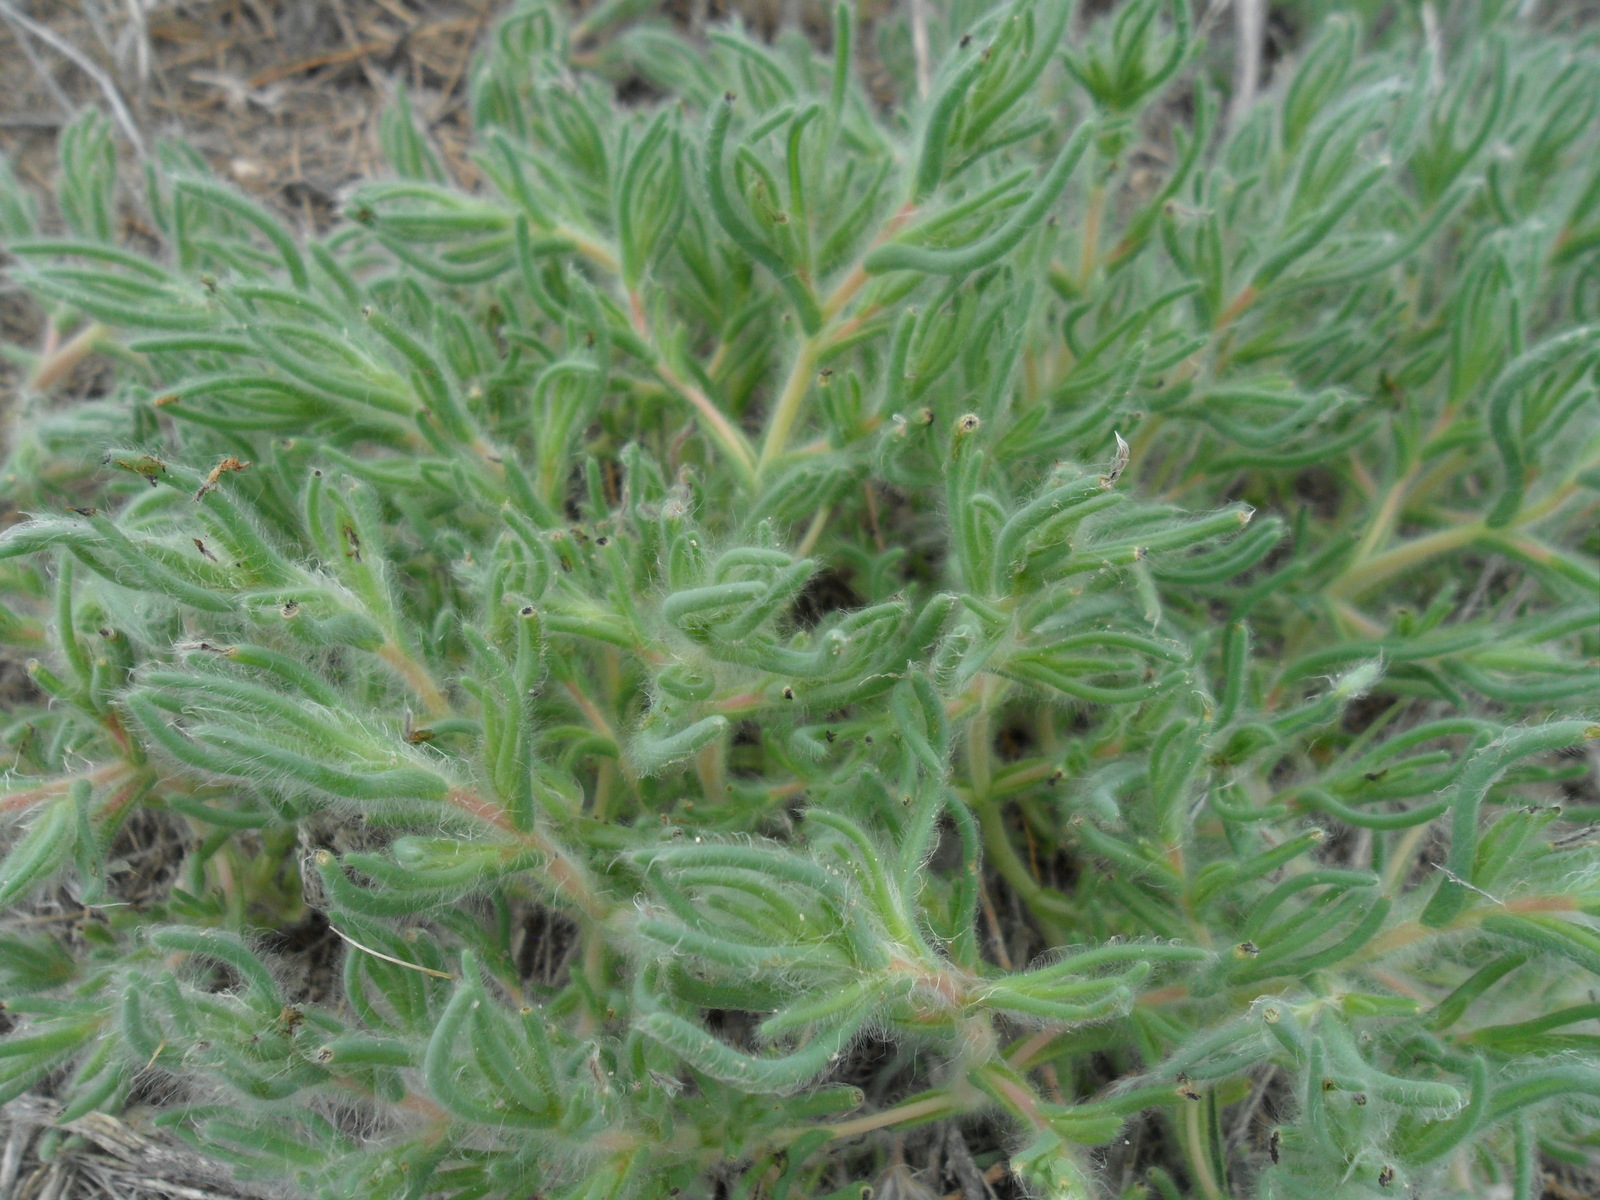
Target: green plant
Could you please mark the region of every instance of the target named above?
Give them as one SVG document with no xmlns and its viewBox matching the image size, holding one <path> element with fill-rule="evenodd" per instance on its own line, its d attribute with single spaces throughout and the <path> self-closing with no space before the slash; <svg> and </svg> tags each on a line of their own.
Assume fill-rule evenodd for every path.
<svg viewBox="0 0 1600 1200">
<path fill-rule="evenodd" d="M 6 486 L 31 517 L 1 538 L 4 644 L 26 657 L 39 697 L 8 716 L 6 905 L 60 880 L 86 914 L 72 939 L 20 924 L 0 935 L 4 1001 L 18 1025 L 0 1044 L 0 1097 L 52 1086 L 72 1116 L 175 1089 L 160 1118 L 247 1173 L 329 1196 L 566 1197 L 859 1195 L 904 1132 L 935 1121 L 999 1121 L 988 1153 L 1041 1195 L 1331 1196 L 1536 1194 L 1540 1156 L 1584 1160 L 1600 1100 L 1591 975 L 1600 970 L 1600 859 L 1562 825 L 1600 817 L 1587 793 L 1600 635 L 1600 224 L 1600 43 L 1475 4 L 1454 6 L 1432 40 L 1407 9 L 1377 37 L 1339 14 L 1320 25 L 1276 91 L 1224 132 L 1213 69 L 1181 0 L 1132 0 L 1076 35 L 1064 3 L 953 1 L 930 34 L 942 64 L 926 101 L 882 109 L 855 79 L 850 6 L 839 6 L 833 56 L 720 29 L 701 48 L 657 27 L 571 29 L 555 4 L 526 3 L 501 23 L 471 74 L 480 187 L 456 186 L 402 104 L 381 131 L 394 178 L 360 187 L 333 233 L 306 242 L 170 144 L 146 166 L 143 211 L 158 244 L 124 242 L 109 127 L 91 114 L 65 132 L 57 234 L 9 187 L 0 204 L 11 272 L 49 311 L 49 352 L 29 358 Z M 334 1003 L 289 996 L 262 935 L 307 918 L 309 903 L 348 941 Z M 119 832 L 135 819 L 181 832 L 187 851 L 170 892 L 133 906 L 119 900 Z M 105 395 L 56 405 L 49 393 L 89 353 L 116 367 Z M 559 970 L 532 972 L 521 950 L 530 927 L 558 940 Z M 910 49 L 892 28 L 881 49 L 912 95 Z M 624 78 L 654 98 L 620 105 Z"/>
</svg>

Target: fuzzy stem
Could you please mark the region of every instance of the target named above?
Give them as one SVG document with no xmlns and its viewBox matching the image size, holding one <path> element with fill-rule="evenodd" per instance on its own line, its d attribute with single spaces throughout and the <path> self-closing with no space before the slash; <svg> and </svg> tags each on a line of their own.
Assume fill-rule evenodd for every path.
<svg viewBox="0 0 1600 1200">
<path fill-rule="evenodd" d="M 1222 1200 L 1223 1194 L 1213 1173 L 1209 1150 L 1201 1123 L 1201 1102 L 1187 1100 L 1184 1104 L 1184 1116 L 1182 1124 L 1182 1135 L 1186 1159 L 1190 1167 L 1200 1194 L 1206 1200 Z"/>
<path fill-rule="evenodd" d="M 1005 1071 L 987 1067 L 979 1067 L 977 1072 L 991 1087 L 1009 1110 L 1028 1124 L 1036 1131 L 1045 1131 L 1049 1129 L 1049 1121 L 1040 1108 L 1041 1101 L 1026 1084 L 1009 1077 Z"/>
<path fill-rule="evenodd" d="M 1466 546 L 1489 532 L 1481 520 L 1447 529 L 1406 542 L 1353 567 L 1329 587 L 1327 594 L 1334 599 L 1351 599 L 1431 558 Z"/>
<path fill-rule="evenodd" d="M 1404 475 L 1389 487 L 1355 552 L 1355 562 L 1367 561 L 1387 538 L 1420 468 L 1420 462 L 1414 462 Z"/>
<path fill-rule="evenodd" d="M 1077 273 L 1077 283 L 1080 291 L 1086 291 L 1097 267 L 1097 255 L 1101 224 L 1106 198 L 1106 191 L 1104 183 L 1096 183 L 1091 191 L 1083 223 L 1080 257 Z"/>
<path fill-rule="evenodd" d="M 100 767 L 83 774 L 59 778 L 32 789 L 11 793 L 0 798 L 0 812 L 18 811 L 39 802 L 68 792 L 73 784 L 81 780 L 88 780 L 92 786 L 97 787 L 117 779 L 130 769 L 128 764 L 119 762 Z"/>
<path fill-rule="evenodd" d="M 766 471 L 777 456 L 781 453 L 805 395 L 811 384 L 821 343 L 821 334 L 802 341 L 773 412 L 756 467 L 758 476 Z"/>
<path fill-rule="evenodd" d="M 593 920 L 600 921 L 610 915 L 614 907 L 593 885 L 586 872 L 567 852 L 540 830 L 520 831 L 515 828 L 509 815 L 502 808 L 469 789 L 457 788 L 448 792 L 447 801 L 462 811 L 517 839 L 546 858 L 543 873 L 555 890 Z"/>
<path fill-rule="evenodd" d="M 37 364 L 24 385 L 26 391 L 45 392 L 61 381 L 78 365 L 94 351 L 97 343 L 109 334 L 107 327 L 98 322 L 91 322 L 65 343 L 45 354 Z"/>
<path fill-rule="evenodd" d="M 630 291 L 628 295 L 631 322 L 637 335 L 655 350 L 655 360 L 651 365 L 654 372 L 670 390 L 689 402 L 705 423 L 707 430 L 748 479 L 755 470 L 755 459 L 748 441 L 702 389 L 681 377 L 666 360 L 655 340 L 645 312 L 642 300 L 637 291 Z"/>
<path fill-rule="evenodd" d="M 656 373 L 669 388 L 687 400 L 705 422 L 712 436 L 746 476 L 750 476 L 757 468 L 747 441 L 744 436 L 727 418 L 703 390 L 683 379 L 663 360 L 658 359 L 654 366 Z"/>
<path fill-rule="evenodd" d="M 375 653 L 396 670 L 423 704 L 429 717 L 435 719 L 449 714 L 450 706 L 442 690 L 425 667 L 394 642 L 384 642 Z"/>
<path fill-rule="evenodd" d="M 1402 923 L 1370 941 L 1355 957 L 1357 961 L 1370 962 L 1429 938 L 1476 926 L 1484 917 L 1500 912 L 1515 914 L 1524 913 L 1575 912 L 1580 908 L 1578 898 L 1567 895 L 1544 895 L 1518 898 L 1493 907 L 1479 907 L 1468 910 L 1447 925 L 1437 927 L 1427 926 L 1415 920 Z"/>
<path fill-rule="evenodd" d="M 758 479 L 782 453 L 805 396 L 810 387 L 821 351 L 840 331 L 830 331 L 830 326 L 871 277 L 859 261 L 848 273 L 822 305 L 823 327 L 814 335 L 805 339 L 797 351 L 771 416 L 755 471 Z M 872 245 L 876 247 L 894 236 L 917 210 L 908 203 L 887 221 Z"/>
<path fill-rule="evenodd" d="M 851 1120 L 824 1126 L 834 1140 L 851 1137 L 904 1123 L 925 1120 L 953 1111 L 958 1107 L 954 1097 L 947 1094 L 938 1094 L 904 1103 L 893 1108 Z M 804 1128 L 800 1133 L 810 1132 Z"/>
</svg>

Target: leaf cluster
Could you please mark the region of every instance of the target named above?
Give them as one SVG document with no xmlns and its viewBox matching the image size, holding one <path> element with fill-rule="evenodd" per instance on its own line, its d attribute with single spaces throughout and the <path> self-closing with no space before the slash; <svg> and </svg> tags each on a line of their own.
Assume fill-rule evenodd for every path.
<svg viewBox="0 0 1600 1200">
<path fill-rule="evenodd" d="M 797 1197 L 867 1184 L 921 1125 L 1004 1130 L 984 1154 L 1038 1194 L 1300 1197 L 1536 1193 L 1540 1161 L 1590 1156 L 1600 1095 L 1591 975 L 1600 971 L 1600 861 L 1577 825 L 1600 817 L 1586 745 L 1600 735 L 1600 224 L 1600 43 L 1580 29 L 1485 2 L 1317 22 L 1267 98 L 1223 124 L 1226 76 L 1183 0 L 1131 0 L 1093 21 L 1052 0 L 953 0 L 928 31 L 937 67 L 922 98 L 904 26 L 879 30 L 900 103 L 862 85 L 854 7 L 838 5 L 831 52 L 719 28 L 702 45 L 608 5 L 575 26 L 561 4 L 525 0 L 497 26 L 470 73 L 475 185 L 456 179 L 401 96 L 380 130 L 389 175 L 356 188 L 331 232 L 303 237 L 176 143 L 158 147 L 129 195 L 107 121 L 89 113 L 67 128 L 53 206 L 0 187 L 7 272 L 48 314 L 45 349 L 6 348 L 25 371 L 4 487 L 28 517 L 0 533 L 0 642 L 27 665 L 36 696 L 6 715 L 4 905 L 53 896 L 85 916 L 71 940 L 13 920 L 0 935 L 0 988 L 16 1027 L 0 1041 L 0 1100 L 56 1086 L 68 1120 L 183 1083 L 161 1120 L 249 1175 L 326 1196 Z M 344 945 L 334 1001 L 314 1004 L 288 984 L 268 934 L 321 921 Z M 123 900 L 129 831 L 141 822 L 173 831 L 185 849 L 166 893 Z M 107 395 L 68 403 L 54 393 L 86 354 L 115 366 Z M 127 241 L 118 214 L 136 207 L 156 246 Z"/>
</svg>

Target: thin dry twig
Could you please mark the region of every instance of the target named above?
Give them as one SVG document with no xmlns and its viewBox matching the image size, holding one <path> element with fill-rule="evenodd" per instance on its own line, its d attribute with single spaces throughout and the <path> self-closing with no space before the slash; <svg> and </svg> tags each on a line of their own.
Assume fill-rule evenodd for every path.
<svg viewBox="0 0 1600 1200">
<path fill-rule="evenodd" d="M 1227 1138 L 1226 1149 L 1230 1154 L 1243 1144 L 1251 1126 L 1270 1088 L 1276 1079 L 1278 1068 L 1274 1064 L 1255 1082 L 1247 1102 L 1241 1109 Z"/>
<path fill-rule="evenodd" d="M 152 57 L 148 26 L 144 4 L 139 0 L 126 0 L 129 18 L 122 37 L 129 40 L 134 58 L 134 66 L 142 104 L 151 74 Z"/>
<path fill-rule="evenodd" d="M 916 76 L 917 91 L 919 100 L 926 99 L 930 89 L 931 74 L 930 61 L 930 51 L 927 22 L 926 0 L 909 0 L 909 17 Z"/>
<path fill-rule="evenodd" d="M 1010 1172 L 1010 1165 L 1007 1159 L 994 1164 L 979 1177 L 986 1187 L 998 1182 Z M 962 1189 L 945 1195 L 939 1200 L 970 1200 L 970 1193 L 964 1180 Z"/>
<path fill-rule="evenodd" d="M 249 80 L 250 87 L 260 89 L 272 83 L 324 67 L 393 54 L 401 44 L 435 36 L 468 32 L 478 27 L 479 17 L 442 20 L 389 38 L 353 42 L 343 47 L 291 62 L 277 64 L 252 75 Z M 348 31 L 350 37 L 355 38 L 355 30 L 351 26 Z M 382 95 L 387 96 L 387 89 L 375 88 Z"/>
<path fill-rule="evenodd" d="M 1425 0 L 1420 11 L 1423 26 L 1425 42 L 1429 51 L 1429 89 L 1436 93 L 1443 89 L 1444 82 L 1443 71 L 1444 55 L 1441 33 L 1436 9 L 1430 0 Z"/>
<path fill-rule="evenodd" d="M 0 0 L 0 16 L 16 28 L 36 38 L 70 61 L 94 82 L 106 98 L 114 117 L 137 154 L 142 158 L 146 156 L 146 148 L 137 126 L 115 83 L 107 73 L 77 47 L 53 30 L 18 11 L 8 0 Z"/>
<path fill-rule="evenodd" d="M 440 92 L 440 101 L 429 123 L 430 127 L 440 121 L 446 114 L 453 101 L 453 95 L 471 61 L 479 38 L 493 8 L 492 0 L 478 0 L 478 12 L 474 23 L 468 34 L 461 52 Z"/>
<path fill-rule="evenodd" d="M 387 101 L 393 99 L 393 90 L 388 81 L 372 62 L 372 53 L 366 44 L 359 39 L 354 24 L 345 8 L 344 0 L 330 0 L 330 6 L 347 45 L 355 54 L 355 58 L 374 94 Z M 391 47 L 392 53 L 410 41 L 412 34 L 409 29 L 395 39 Z"/>
<path fill-rule="evenodd" d="M 14 1173 L 10 1182 L 26 1186 L 27 1180 L 20 1179 L 22 1159 L 35 1130 L 57 1127 L 82 1139 L 81 1145 L 57 1156 L 46 1169 L 57 1172 L 56 1195 L 66 1195 L 72 1176 L 86 1166 L 119 1185 L 115 1194 L 197 1197 L 215 1200 L 280 1200 L 288 1194 L 283 1188 L 236 1181 L 228 1168 L 193 1152 L 147 1136 L 119 1118 L 96 1112 L 58 1126 L 61 1106 L 43 1097 L 25 1095 L 0 1108 L 0 1113 L 12 1126 L 0 1168 L 0 1184 L 6 1184 L 7 1169 Z M 43 1189 L 31 1189 L 34 1196 L 50 1195 L 51 1182 Z M 0 1186 L 0 1195 L 12 1196 L 9 1186 Z"/>
<path fill-rule="evenodd" d="M 1001 925 L 987 887 L 980 879 L 979 886 L 979 897 L 991 939 L 997 963 L 1006 971 L 1013 971 L 1013 965 L 1005 943 Z"/>
<path fill-rule="evenodd" d="M 342 940 L 359 950 L 373 957 L 437 978 L 453 980 L 457 977 L 448 972 L 426 967 L 397 958 L 372 949 L 346 934 L 330 923 L 327 927 Z"/>
<path fill-rule="evenodd" d="M 1259 85 L 1265 28 L 1266 6 L 1265 0 L 1237 0 L 1235 7 L 1235 87 L 1229 114 L 1229 126 L 1237 126 L 1254 103 Z"/>
<path fill-rule="evenodd" d="M 31 115 L 27 118 L 13 118 L 8 124 L 21 120 L 48 121 L 50 126 L 59 126 L 74 115 L 76 108 L 54 76 L 48 65 L 41 58 L 29 38 L 18 36 L 16 40 L 19 48 L 34 70 L 35 74 L 63 115 L 65 120 L 55 120 Z"/>
</svg>

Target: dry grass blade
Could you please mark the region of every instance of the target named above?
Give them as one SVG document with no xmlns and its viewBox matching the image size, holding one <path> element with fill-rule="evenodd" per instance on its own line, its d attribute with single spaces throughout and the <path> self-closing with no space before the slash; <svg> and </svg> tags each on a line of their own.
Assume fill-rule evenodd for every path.
<svg viewBox="0 0 1600 1200">
<path fill-rule="evenodd" d="M 18 11 L 7 0 L 0 0 L 0 18 L 44 43 L 70 61 L 94 82 L 103 95 L 119 126 L 138 155 L 143 158 L 146 152 L 144 140 L 115 83 L 107 73 L 81 50 L 48 26 L 40 23 Z"/>
<path fill-rule="evenodd" d="M 344 942 L 371 956 L 407 969 L 419 972 L 435 978 L 454 980 L 456 976 L 448 972 L 426 967 L 397 958 L 372 949 L 346 934 L 331 924 L 328 928 Z"/>
<path fill-rule="evenodd" d="M 0 1108 L 0 1121 L 9 1126 L 0 1167 L 0 1194 L 11 1200 L 41 1200 L 45 1197 L 111 1196 L 119 1200 L 166 1200 L 173 1198 L 204 1200 L 293 1200 L 293 1191 L 236 1181 L 227 1168 L 191 1151 L 144 1134 L 123 1120 L 97 1112 L 59 1126 L 60 1109 L 53 1101 L 32 1095 L 19 1098 Z M 49 1162 L 41 1162 L 32 1154 L 39 1133 L 57 1128 L 83 1139 L 78 1147 L 62 1151 Z"/>
</svg>

